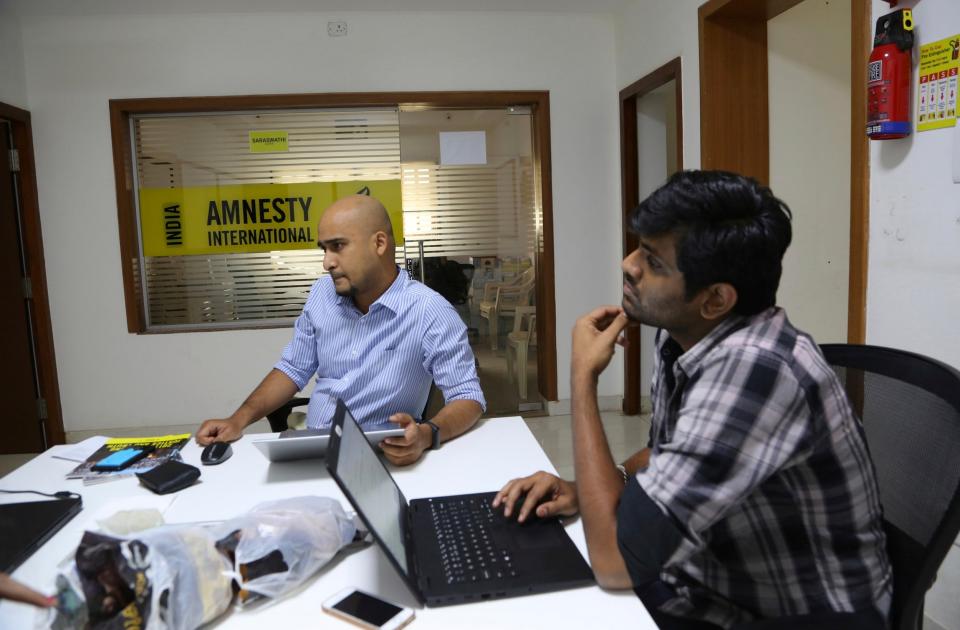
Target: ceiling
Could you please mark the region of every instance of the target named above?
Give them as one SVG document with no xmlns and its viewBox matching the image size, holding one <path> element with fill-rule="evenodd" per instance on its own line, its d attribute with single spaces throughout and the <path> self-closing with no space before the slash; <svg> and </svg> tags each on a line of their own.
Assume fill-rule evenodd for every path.
<svg viewBox="0 0 960 630">
<path fill-rule="evenodd" d="M 224 13 L 349 12 L 372 11 L 395 12 L 513 12 L 536 13 L 613 14 L 640 0 L 0 0 L 0 10 L 22 16 L 45 15 L 60 16 L 109 15 L 142 15 Z"/>
</svg>

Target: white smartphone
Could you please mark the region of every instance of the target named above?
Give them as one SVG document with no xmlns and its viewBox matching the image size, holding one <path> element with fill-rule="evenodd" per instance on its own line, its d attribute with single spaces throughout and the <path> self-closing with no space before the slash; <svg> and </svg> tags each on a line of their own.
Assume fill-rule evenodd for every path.
<svg viewBox="0 0 960 630">
<path fill-rule="evenodd" d="M 331 614 L 362 627 L 372 630 L 397 630 L 407 625 L 414 617 L 414 612 L 411 608 L 402 607 L 384 600 L 368 593 L 352 588 L 347 588 L 331 597 L 322 603 L 323 610 Z"/>
</svg>

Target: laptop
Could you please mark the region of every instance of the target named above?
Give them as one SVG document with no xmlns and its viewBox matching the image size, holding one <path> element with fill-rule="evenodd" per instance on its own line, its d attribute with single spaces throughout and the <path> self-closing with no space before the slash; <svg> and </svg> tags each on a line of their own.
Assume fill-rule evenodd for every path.
<svg viewBox="0 0 960 630">
<path fill-rule="evenodd" d="M 333 477 L 398 572 L 419 600 L 429 606 L 439 606 L 485 599 L 515 596 L 586 586 L 595 583 L 592 571 L 558 519 L 531 519 L 522 525 L 490 507 L 496 492 L 418 499 L 407 501 L 374 449 L 364 438 L 358 425 L 342 401 L 338 401 L 326 463 Z"/>
<path fill-rule="evenodd" d="M 253 439 L 253 443 L 270 462 L 279 462 L 322 457 L 326 454 L 330 437 L 330 428 L 324 429 L 288 430 L 282 432 L 277 436 L 273 436 Z M 400 436 L 404 435 L 404 429 L 393 423 L 388 422 L 380 424 L 368 425 L 362 430 L 371 444 L 377 444 L 387 437 Z"/>
<path fill-rule="evenodd" d="M 82 499 L 77 497 L 60 499 L 0 504 L 0 547 L 0 572 L 11 573 L 43 545 L 82 509 Z"/>
</svg>

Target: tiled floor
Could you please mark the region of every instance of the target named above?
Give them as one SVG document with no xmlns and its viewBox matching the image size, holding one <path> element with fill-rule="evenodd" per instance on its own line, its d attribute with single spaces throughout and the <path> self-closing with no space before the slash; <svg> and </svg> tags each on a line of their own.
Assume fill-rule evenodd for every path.
<svg viewBox="0 0 960 630">
<path fill-rule="evenodd" d="M 0 455 L 0 480 L 7 474 L 36 456 L 35 452 L 27 454 L 20 454 Z"/>
<path fill-rule="evenodd" d="M 568 415 L 525 418 L 526 423 L 562 478 L 573 479 L 573 449 L 571 425 L 571 417 Z M 650 427 L 649 416 L 626 416 L 618 412 L 602 412 L 601 419 L 614 460 L 620 462 L 647 445 Z"/>
</svg>

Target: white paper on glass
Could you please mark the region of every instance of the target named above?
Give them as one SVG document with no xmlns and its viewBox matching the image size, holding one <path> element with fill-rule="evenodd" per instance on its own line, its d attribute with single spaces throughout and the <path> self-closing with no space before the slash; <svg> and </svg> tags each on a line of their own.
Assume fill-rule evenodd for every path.
<svg viewBox="0 0 960 630">
<path fill-rule="evenodd" d="M 487 164 L 486 151 L 486 131 L 460 131 L 458 132 L 439 132 L 440 148 L 440 165 L 483 165 Z"/>
</svg>

